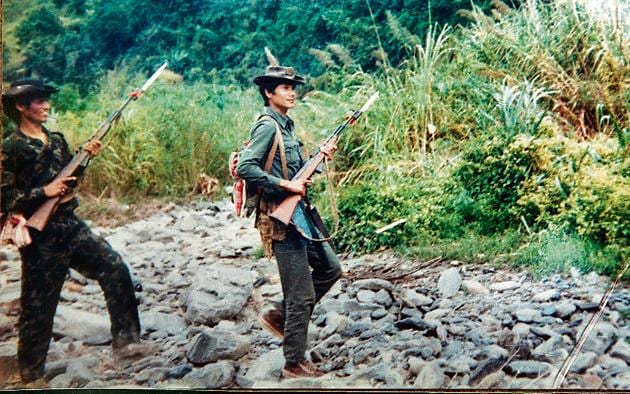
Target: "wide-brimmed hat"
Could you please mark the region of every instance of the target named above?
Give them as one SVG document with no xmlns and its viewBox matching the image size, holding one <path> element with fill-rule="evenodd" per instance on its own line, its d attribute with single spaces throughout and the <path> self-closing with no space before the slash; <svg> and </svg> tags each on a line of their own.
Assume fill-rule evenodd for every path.
<svg viewBox="0 0 630 394">
<path fill-rule="evenodd" d="M 21 79 L 11 83 L 9 90 L 2 94 L 2 98 L 3 112 L 12 119 L 19 119 L 19 114 L 14 106 L 18 101 L 19 98 L 23 98 L 48 97 L 59 90 L 49 85 L 44 84 L 41 80 L 31 79 Z"/>
<path fill-rule="evenodd" d="M 265 74 L 257 76 L 253 80 L 254 83 L 260 86 L 265 84 L 268 82 L 277 81 L 286 82 L 294 84 L 304 84 L 305 80 L 303 77 L 298 75 L 293 67 L 280 66 L 278 61 L 267 47 L 265 47 L 265 52 L 269 61 L 269 65 L 266 70 Z"/>
<path fill-rule="evenodd" d="M 17 80 L 12 83 L 9 90 L 3 94 L 3 99 L 5 97 L 13 99 L 14 98 L 26 96 L 40 96 L 47 97 L 59 90 L 52 86 L 44 84 L 41 80 L 31 79 L 20 79 L 22 80 Z"/>
</svg>

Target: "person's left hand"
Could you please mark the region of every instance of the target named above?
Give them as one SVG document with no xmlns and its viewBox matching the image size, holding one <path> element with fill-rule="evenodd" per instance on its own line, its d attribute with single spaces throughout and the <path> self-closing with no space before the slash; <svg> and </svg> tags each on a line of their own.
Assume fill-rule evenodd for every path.
<svg viewBox="0 0 630 394">
<path fill-rule="evenodd" d="M 334 154 L 338 148 L 335 142 L 334 144 L 326 145 L 321 148 L 321 152 L 325 155 L 326 159 L 331 160 L 333 159 Z"/>
<path fill-rule="evenodd" d="M 83 147 L 84 150 L 87 151 L 90 156 L 90 157 L 94 157 L 99 154 L 101 147 L 101 142 L 98 140 L 94 140 L 87 142 Z"/>
</svg>

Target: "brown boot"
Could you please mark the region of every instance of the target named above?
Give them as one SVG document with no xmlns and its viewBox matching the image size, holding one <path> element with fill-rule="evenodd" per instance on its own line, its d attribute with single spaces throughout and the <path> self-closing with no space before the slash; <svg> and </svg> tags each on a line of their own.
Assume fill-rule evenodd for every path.
<svg viewBox="0 0 630 394">
<path fill-rule="evenodd" d="M 282 314 L 279 310 L 274 309 L 270 309 L 259 317 L 259 322 L 263 328 L 270 332 L 271 334 L 280 339 L 284 339 L 284 318 Z"/>
<path fill-rule="evenodd" d="M 326 374 L 319 370 L 310 362 L 305 360 L 297 364 L 286 364 L 282 371 L 282 376 L 286 378 L 296 378 L 303 377 L 314 378 L 318 378 Z"/>
</svg>

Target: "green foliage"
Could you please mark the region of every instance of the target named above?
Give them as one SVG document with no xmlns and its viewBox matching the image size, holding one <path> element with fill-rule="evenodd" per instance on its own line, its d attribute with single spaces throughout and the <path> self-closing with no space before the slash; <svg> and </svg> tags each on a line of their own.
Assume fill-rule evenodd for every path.
<svg viewBox="0 0 630 394">
<path fill-rule="evenodd" d="M 78 83 L 84 88 L 93 84 L 95 76 L 124 63 L 134 71 L 144 72 L 166 59 L 173 70 L 191 79 L 211 79 L 214 74 L 228 81 L 235 80 L 248 84 L 252 75 L 267 65 L 261 49 L 269 45 L 282 63 L 292 65 L 305 74 L 319 75 L 326 69 L 309 53 L 309 49 L 329 50 L 332 43 L 352 54 L 355 64 L 365 70 L 374 69 L 384 62 L 383 55 L 374 55 L 384 49 L 389 64 L 398 64 L 406 54 L 391 31 L 383 28 L 390 14 L 396 18 L 402 29 L 421 36 L 432 23 L 466 23 L 465 19 L 452 11 L 471 7 L 468 0 L 433 0 L 430 5 L 398 0 L 349 0 L 342 3 L 331 0 L 306 1 L 302 0 L 272 1 L 230 0 L 207 1 L 199 0 L 172 0 L 168 1 L 138 0 L 98 1 L 94 0 L 69 0 L 5 1 L 6 20 L 10 26 L 16 25 L 6 33 L 17 36 L 17 42 L 11 41 L 9 51 L 21 54 L 25 59 L 5 70 L 5 78 L 10 79 L 26 75 L 39 75 L 59 83 Z M 490 1 L 482 0 L 478 3 L 487 7 Z"/>
<path fill-rule="evenodd" d="M 140 99 L 131 103 L 123 114 L 123 119 L 107 136 L 102 154 L 94 162 L 86 175 L 86 188 L 95 195 L 103 194 L 115 196 L 154 196 L 163 195 L 182 196 L 192 191 L 200 174 L 210 174 L 222 181 L 227 181 L 227 160 L 229 152 L 235 149 L 247 136 L 249 126 L 260 106 L 257 90 L 242 91 L 238 88 L 199 82 L 191 84 L 185 83 L 166 84 L 159 82 Z M 140 75 L 131 76 L 124 70 L 108 73 L 101 83 L 100 93 L 88 99 L 89 106 L 99 110 L 83 112 L 80 116 L 68 111 L 59 116 L 58 124 L 62 125 L 69 140 L 75 146 L 85 141 L 96 127 L 115 109 L 122 103 L 125 92 L 129 92 L 132 86 L 138 86 L 147 77 Z"/>
<path fill-rule="evenodd" d="M 517 256 L 551 270 L 561 268 L 565 262 L 611 274 L 629 254 L 627 214 L 630 189 L 627 153 L 628 113 L 627 82 L 621 82 L 626 70 L 618 43 L 608 39 L 614 34 L 600 34 L 611 26 L 595 22 L 588 14 L 553 5 L 540 8 L 537 18 L 526 10 L 505 13 L 492 20 L 478 10 L 471 14 L 476 24 L 440 38 L 429 32 L 424 43 L 398 26 L 394 17 L 389 22 L 400 40 L 407 40 L 408 61 L 396 69 L 386 69 L 377 78 L 355 73 L 347 78 L 381 92 L 381 98 L 370 111 L 367 127 L 358 127 L 346 138 L 337 164 L 344 187 L 339 198 L 342 227 L 342 245 L 352 250 L 373 250 L 384 247 L 410 247 L 416 242 L 415 253 L 449 255 L 449 248 L 439 247 L 446 241 L 451 241 L 450 255 L 462 255 L 466 239 L 499 237 L 515 232 L 523 243 L 553 227 L 572 228 L 572 234 L 533 243 L 539 246 L 544 242 L 545 257 L 525 258 L 526 253 L 511 251 L 509 261 Z M 373 230 L 404 217 L 405 224 L 377 236 Z M 440 179 L 440 185 L 427 200 L 425 185 Z M 595 65 L 589 58 L 595 51 L 599 55 Z M 352 88 L 346 81 L 342 94 Z M 565 34 L 572 34 L 569 42 L 562 40 Z M 575 56 L 560 59 L 564 52 Z M 423 211 L 425 220 L 416 220 Z M 536 29 L 547 25 L 542 34 Z M 576 87 L 570 95 L 567 86 Z"/>
<path fill-rule="evenodd" d="M 612 276 L 616 275 L 619 268 L 619 262 L 628 257 L 627 251 L 623 252 L 620 248 L 613 246 L 604 247 L 578 235 L 567 226 L 554 226 L 546 230 L 542 231 L 530 242 L 520 249 L 513 262 L 517 264 L 524 264 L 531 267 L 538 276 L 546 276 L 553 273 L 562 272 L 567 272 L 572 265 L 584 271 L 594 270 L 600 273 Z"/>
<path fill-rule="evenodd" d="M 568 2 L 532 2 L 533 6 L 511 9 L 497 0 L 480 2 L 484 7 L 453 14 L 454 7 L 468 8 L 468 1 L 431 1 L 431 10 L 424 4 L 390 0 L 314 1 L 136 1 L 52 0 L 24 2 L 25 13 L 15 13 L 18 2 L 9 2 L 6 78 L 41 74 L 63 86 L 56 98 L 57 118 L 75 145 L 80 144 L 128 91 L 165 58 L 185 80 L 166 85 L 159 82 L 152 92 L 132 104 L 88 174 L 86 186 L 92 193 L 137 198 L 144 196 L 186 196 L 202 171 L 227 181 L 226 157 L 244 138 L 261 104 L 256 90 L 238 88 L 266 66 L 261 47 L 268 45 L 283 64 L 292 64 L 302 73 L 313 75 L 291 114 L 308 149 L 316 145 L 350 108 L 357 108 L 376 90 L 381 96 L 368 113 L 342 136 L 332 175 L 342 225 L 336 241 L 342 249 L 357 252 L 394 248 L 428 258 L 440 255 L 470 261 L 497 261 L 533 265 L 539 274 L 562 271 L 571 265 L 612 275 L 629 256 L 630 166 L 628 159 L 630 132 L 628 49 L 614 24 L 599 20 Z M 320 182 L 311 193 L 320 201 L 326 198 Z M 442 22 L 457 22 L 469 20 L 463 27 L 441 27 Z M 405 221 L 380 233 L 375 231 L 400 220 Z M 97 81 L 95 93 L 87 89 Z"/>
</svg>

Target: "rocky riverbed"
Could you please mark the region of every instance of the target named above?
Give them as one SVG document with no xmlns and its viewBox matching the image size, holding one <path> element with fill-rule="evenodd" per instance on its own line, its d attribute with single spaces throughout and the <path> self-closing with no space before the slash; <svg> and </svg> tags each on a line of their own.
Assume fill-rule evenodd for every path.
<svg viewBox="0 0 630 394">
<path fill-rule="evenodd" d="M 144 341 L 155 344 L 157 351 L 151 356 L 128 362 L 114 362 L 111 349 L 108 316 L 99 284 L 72 272 L 65 284 L 55 319 L 54 338 L 48 354 L 46 384 L 50 388 L 348 388 L 473 388 L 532 389 L 551 388 L 555 375 L 574 346 L 610 282 L 594 273 L 584 275 L 573 269 L 569 275 L 536 280 L 530 275 L 489 265 L 471 265 L 448 260 L 412 261 L 387 253 L 343 258 L 345 276 L 314 309 L 310 332 L 310 357 L 327 375 L 318 379 L 281 379 L 283 362 L 281 342 L 259 326 L 256 316 L 271 303 L 282 298 L 275 262 L 256 257 L 260 243 L 251 221 L 234 218 L 228 202 L 199 202 L 190 207 L 169 206 L 147 218 L 118 228 L 96 228 L 125 259 L 143 290 L 138 294 Z M 603 316 L 590 335 L 562 387 L 570 388 L 630 390 L 630 288 L 622 284 L 614 293 Z M 15 249 L 0 249 L 0 388 L 20 388 L 14 374 L 17 337 L 16 324 L 19 311 L 20 261 Z"/>
</svg>

